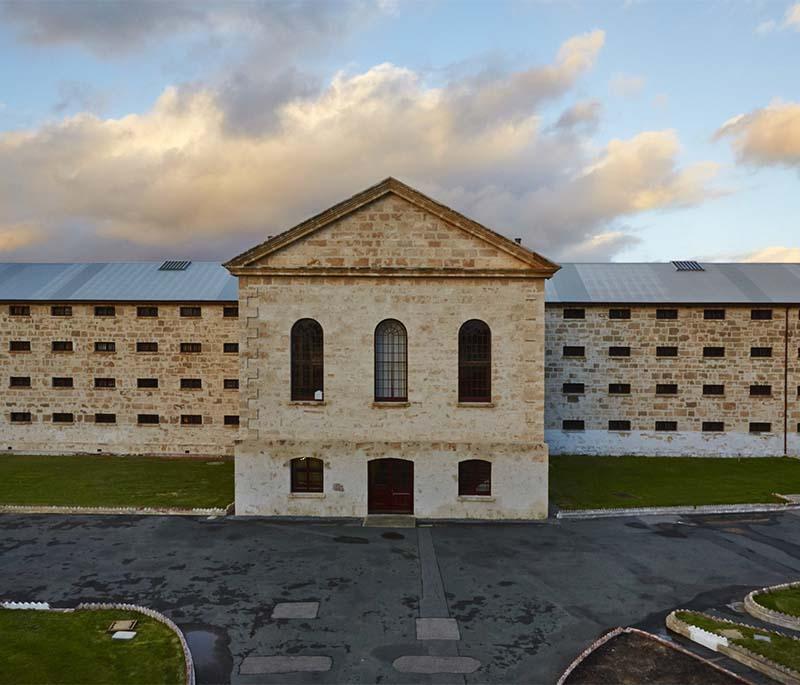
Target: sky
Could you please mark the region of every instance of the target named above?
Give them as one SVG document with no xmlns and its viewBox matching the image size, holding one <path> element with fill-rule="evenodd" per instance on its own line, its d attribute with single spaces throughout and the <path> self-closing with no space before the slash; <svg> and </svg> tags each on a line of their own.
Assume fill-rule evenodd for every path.
<svg viewBox="0 0 800 685">
<path fill-rule="evenodd" d="M 759 0 L 428 1 L 392 0 L 147 2 L 0 0 L 0 261 L 90 261 L 182 258 L 224 260 L 391 175 L 555 261 L 800 261 L 800 3 Z"/>
</svg>

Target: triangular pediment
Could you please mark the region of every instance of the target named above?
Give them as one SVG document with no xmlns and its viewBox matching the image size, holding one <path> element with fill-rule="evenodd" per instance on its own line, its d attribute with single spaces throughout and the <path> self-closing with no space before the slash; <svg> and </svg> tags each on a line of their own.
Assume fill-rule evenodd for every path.
<svg viewBox="0 0 800 685">
<path fill-rule="evenodd" d="M 548 277 L 558 269 L 557 265 L 497 233 L 430 199 L 408 186 L 390 178 L 230 260 L 225 266 L 236 274 L 270 271 L 310 270 L 379 272 L 383 271 L 488 272 L 521 272 Z"/>
</svg>

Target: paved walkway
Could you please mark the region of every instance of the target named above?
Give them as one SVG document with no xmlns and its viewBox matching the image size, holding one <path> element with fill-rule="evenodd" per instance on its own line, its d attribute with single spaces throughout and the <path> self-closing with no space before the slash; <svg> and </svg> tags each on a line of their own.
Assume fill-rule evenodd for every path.
<svg viewBox="0 0 800 685">
<path fill-rule="evenodd" d="M 703 609 L 739 599 L 753 587 L 800 578 L 800 516 L 794 513 L 738 516 L 558 521 L 522 525 L 450 525 L 398 530 L 337 525 L 283 524 L 262 520 L 144 517 L 0 516 L 0 599 L 43 599 L 62 606 L 84 601 L 133 601 L 162 611 L 185 629 L 198 663 L 199 682 L 268 683 L 272 682 L 455 683 L 512 682 L 552 683 L 582 648 L 609 627 L 629 624 L 662 631 L 664 615 L 675 606 Z"/>
</svg>

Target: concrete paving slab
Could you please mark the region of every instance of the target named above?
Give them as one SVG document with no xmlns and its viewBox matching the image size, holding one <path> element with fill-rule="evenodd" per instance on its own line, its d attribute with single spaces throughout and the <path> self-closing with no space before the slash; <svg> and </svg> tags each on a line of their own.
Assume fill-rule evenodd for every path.
<svg viewBox="0 0 800 685">
<path fill-rule="evenodd" d="M 325 672 L 331 670 L 332 660 L 329 656 L 247 656 L 242 663 L 238 672 L 242 675 L 254 675 L 308 672 Z"/>
<path fill-rule="evenodd" d="M 450 618 L 418 618 L 416 621 L 416 635 L 418 640 L 460 640 L 460 633 L 456 619 Z"/>
<path fill-rule="evenodd" d="M 318 617 L 319 602 L 283 602 L 275 605 L 271 615 L 271 619 L 314 619 Z"/>
<path fill-rule="evenodd" d="M 405 656 L 397 658 L 392 664 L 398 672 L 405 673 L 428 674 L 444 673 L 461 674 L 469 674 L 475 672 L 480 666 L 480 662 L 474 658 L 462 656 L 449 657 L 441 656 Z"/>
</svg>

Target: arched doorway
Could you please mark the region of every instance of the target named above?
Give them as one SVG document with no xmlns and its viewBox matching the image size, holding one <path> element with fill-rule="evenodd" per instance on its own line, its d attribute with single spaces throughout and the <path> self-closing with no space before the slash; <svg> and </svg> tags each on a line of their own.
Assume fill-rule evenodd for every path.
<svg viewBox="0 0 800 685">
<path fill-rule="evenodd" d="M 368 464 L 368 514 L 390 513 L 397 514 L 413 514 L 414 509 L 413 504 L 414 479 L 413 462 L 408 460 L 392 458 L 370 460 Z"/>
</svg>

